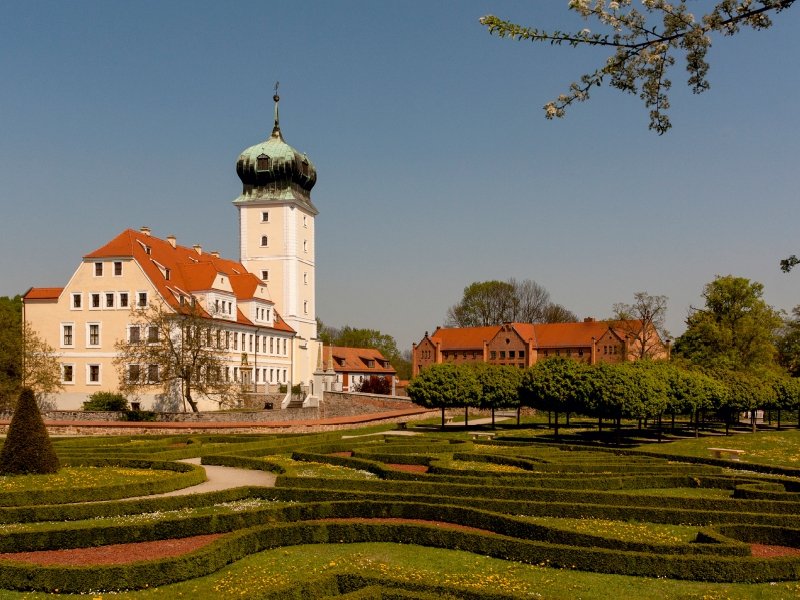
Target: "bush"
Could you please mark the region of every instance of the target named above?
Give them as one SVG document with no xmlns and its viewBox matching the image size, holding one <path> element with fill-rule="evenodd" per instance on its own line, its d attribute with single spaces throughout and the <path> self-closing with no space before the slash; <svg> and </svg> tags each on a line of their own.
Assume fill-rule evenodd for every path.
<svg viewBox="0 0 800 600">
<path fill-rule="evenodd" d="M 120 419 L 121 421 L 136 422 L 153 422 L 157 421 L 157 413 L 152 411 L 132 410 L 125 410 L 125 412 Z M 186 443 L 192 443 L 191 439 Z"/>
<path fill-rule="evenodd" d="M 298 395 L 302 394 L 302 388 L 300 384 L 296 384 L 298 385 L 293 385 L 291 389 L 293 395 Z M 287 386 L 285 385 L 280 385 L 279 388 L 279 393 L 286 393 L 287 391 Z"/>
<path fill-rule="evenodd" d="M 129 408 L 127 398 L 120 394 L 112 392 L 104 392 L 100 391 L 93 394 L 89 397 L 89 401 L 83 403 L 83 410 L 88 411 L 127 411 Z"/>
<path fill-rule="evenodd" d="M 392 391 L 392 386 L 390 381 L 385 377 L 371 376 L 367 379 L 363 380 L 355 386 L 354 392 L 386 395 L 391 395 Z"/>
<path fill-rule="evenodd" d="M 9 427 L 6 439 L 0 451 L 0 475 L 35 474 L 45 474 L 58 472 L 60 464 L 40 413 L 33 390 L 26 388 L 21 393 Z"/>
</svg>

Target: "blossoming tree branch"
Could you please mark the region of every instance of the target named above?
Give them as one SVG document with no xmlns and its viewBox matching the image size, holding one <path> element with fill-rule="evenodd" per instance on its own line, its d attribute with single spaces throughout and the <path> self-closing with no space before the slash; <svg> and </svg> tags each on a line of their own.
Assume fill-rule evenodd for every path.
<svg viewBox="0 0 800 600">
<path fill-rule="evenodd" d="M 610 33 L 594 33 L 588 28 L 576 33 L 556 31 L 550 33 L 532 28 L 525 28 L 492 15 L 482 17 L 479 22 L 488 28 L 490 33 L 516 40 L 540 41 L 560 45 L 566 43 L 572 46 L 607 46 L 614 49 L 614 54 L 607 59 L 603 67 L 571 84 L 568 93 L 545 105 L 546 119 L 563 118 L 567 106 L 589 99 L 590 88 L 601 85 L 607 76 L 612 86 L 629 93 L 638 94 L 650 111 L 650 128 L 662 135 L 672 126 L 666 112 L 670 106 L 666 92 L 672 87 L 666 73 L 675 63 L 675 54 L 683 53 L 689 75 L 688 84 L 694 93 L 701 93 L 710 87 L 706 77 L 709 67 L 706 56 L 711 45 L 711 34 L 734 35 L 743 27 L 761 30 L 772 26 L 770 14 L 776 14 L 790 7 L 796 0 L 723 0 L 714 4 L 712 10 L 698 19 L 687 10 L 687 0 L 669 3 L 664 0 L 642 0 L 643 10 L 631 8 L 631 0 L 569 0 L 569 9 L 579 13 L 586 21 L 595 20 Z"/>
</svg>

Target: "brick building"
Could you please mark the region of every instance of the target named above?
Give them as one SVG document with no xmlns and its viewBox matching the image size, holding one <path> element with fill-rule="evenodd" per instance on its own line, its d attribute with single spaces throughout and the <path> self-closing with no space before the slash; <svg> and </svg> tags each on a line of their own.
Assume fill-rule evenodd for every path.
<svg viewBox="0 0 800 600">
<path fill-rule="evenodd" d="M 571 358 L 589 364 L 595 364 L 599 362 L 617 363 L 633 359 L 637 353 L 637 340 L 625 332 L 637 331 L 642 325 L 639 321 L 626 322 L 624 327 L 615 327 L 606 322 L 600 322 L 588 317 L 584 322 L 543 324 L 510 323 L 494 326 L 467 328 L 439 328 L 429 336 L 428 331 L 419 344 L 413 344 L 413 375 L 417 375 L 424 368 L 432 364 L 451 362 L 462 364 L 481 362 L 527 368 L 539 360 L 558 356 Z M 654 358 L 663 358 L 669 355 L 669 340 L 665 344 L 658 338 Z"/>
<path fill-rule="evenodd" d="M 369 349 L 325 346 L 323 350 L 323 370 L 327 372 L 331 366 L 336 376 L 333 389 L 346 392 L 352 391 L 355 386 L 371 376 L 377 376 L 386 378 L 392 384 L 393 390 L 396 382 L 396 371 L 385 357 L 377 349 Z"/>
</svg>

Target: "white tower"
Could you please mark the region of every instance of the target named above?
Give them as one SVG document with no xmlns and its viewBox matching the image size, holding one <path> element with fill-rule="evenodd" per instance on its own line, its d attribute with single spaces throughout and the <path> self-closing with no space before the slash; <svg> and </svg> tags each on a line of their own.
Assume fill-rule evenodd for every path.
<svg viewBox="0 0 800 600">
<path fill-rule="evenodd" d="M 315 305 L 315 217 L 319 212 L 311 202 L 310 191 L 316 182 L 316 169 L 309 159 L 284 142 L 279 126 L 278 107 L 279 97 L 276 92 L 274 126 L 271 137 L 263 143 L 250 147 L 239 156 L 237 163 L 237 173 L 243 184 L 242 194 L 232 203 L 239 209 L 240 237 L 240 261 L 249 271 L 266 282 L 277 311 L 285 322 L 297 332 L 293 349 L 293 368 L 292 383 L 312 386 L 312 378 L 318 352 Z M 314 395 L 320 395 L 322 391 L 312 390 Z"/>
</svg>

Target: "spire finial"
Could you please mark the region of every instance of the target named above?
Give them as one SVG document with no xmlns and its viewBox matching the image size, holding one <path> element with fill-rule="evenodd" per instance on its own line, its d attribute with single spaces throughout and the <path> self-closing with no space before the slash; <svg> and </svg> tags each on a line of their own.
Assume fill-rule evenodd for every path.
<svg viewBox="0 0 800 600">
<path fill-rule="evenodd" d="M 279 83 L 276 79 L 276 83 L 274 87 L 274 92 L 273 100 L 275 101 L 274 120 L 273 136 L 282 137 L 280 133 L 278 105 L 280 98 L 278 94 Z"/>
</svg>

